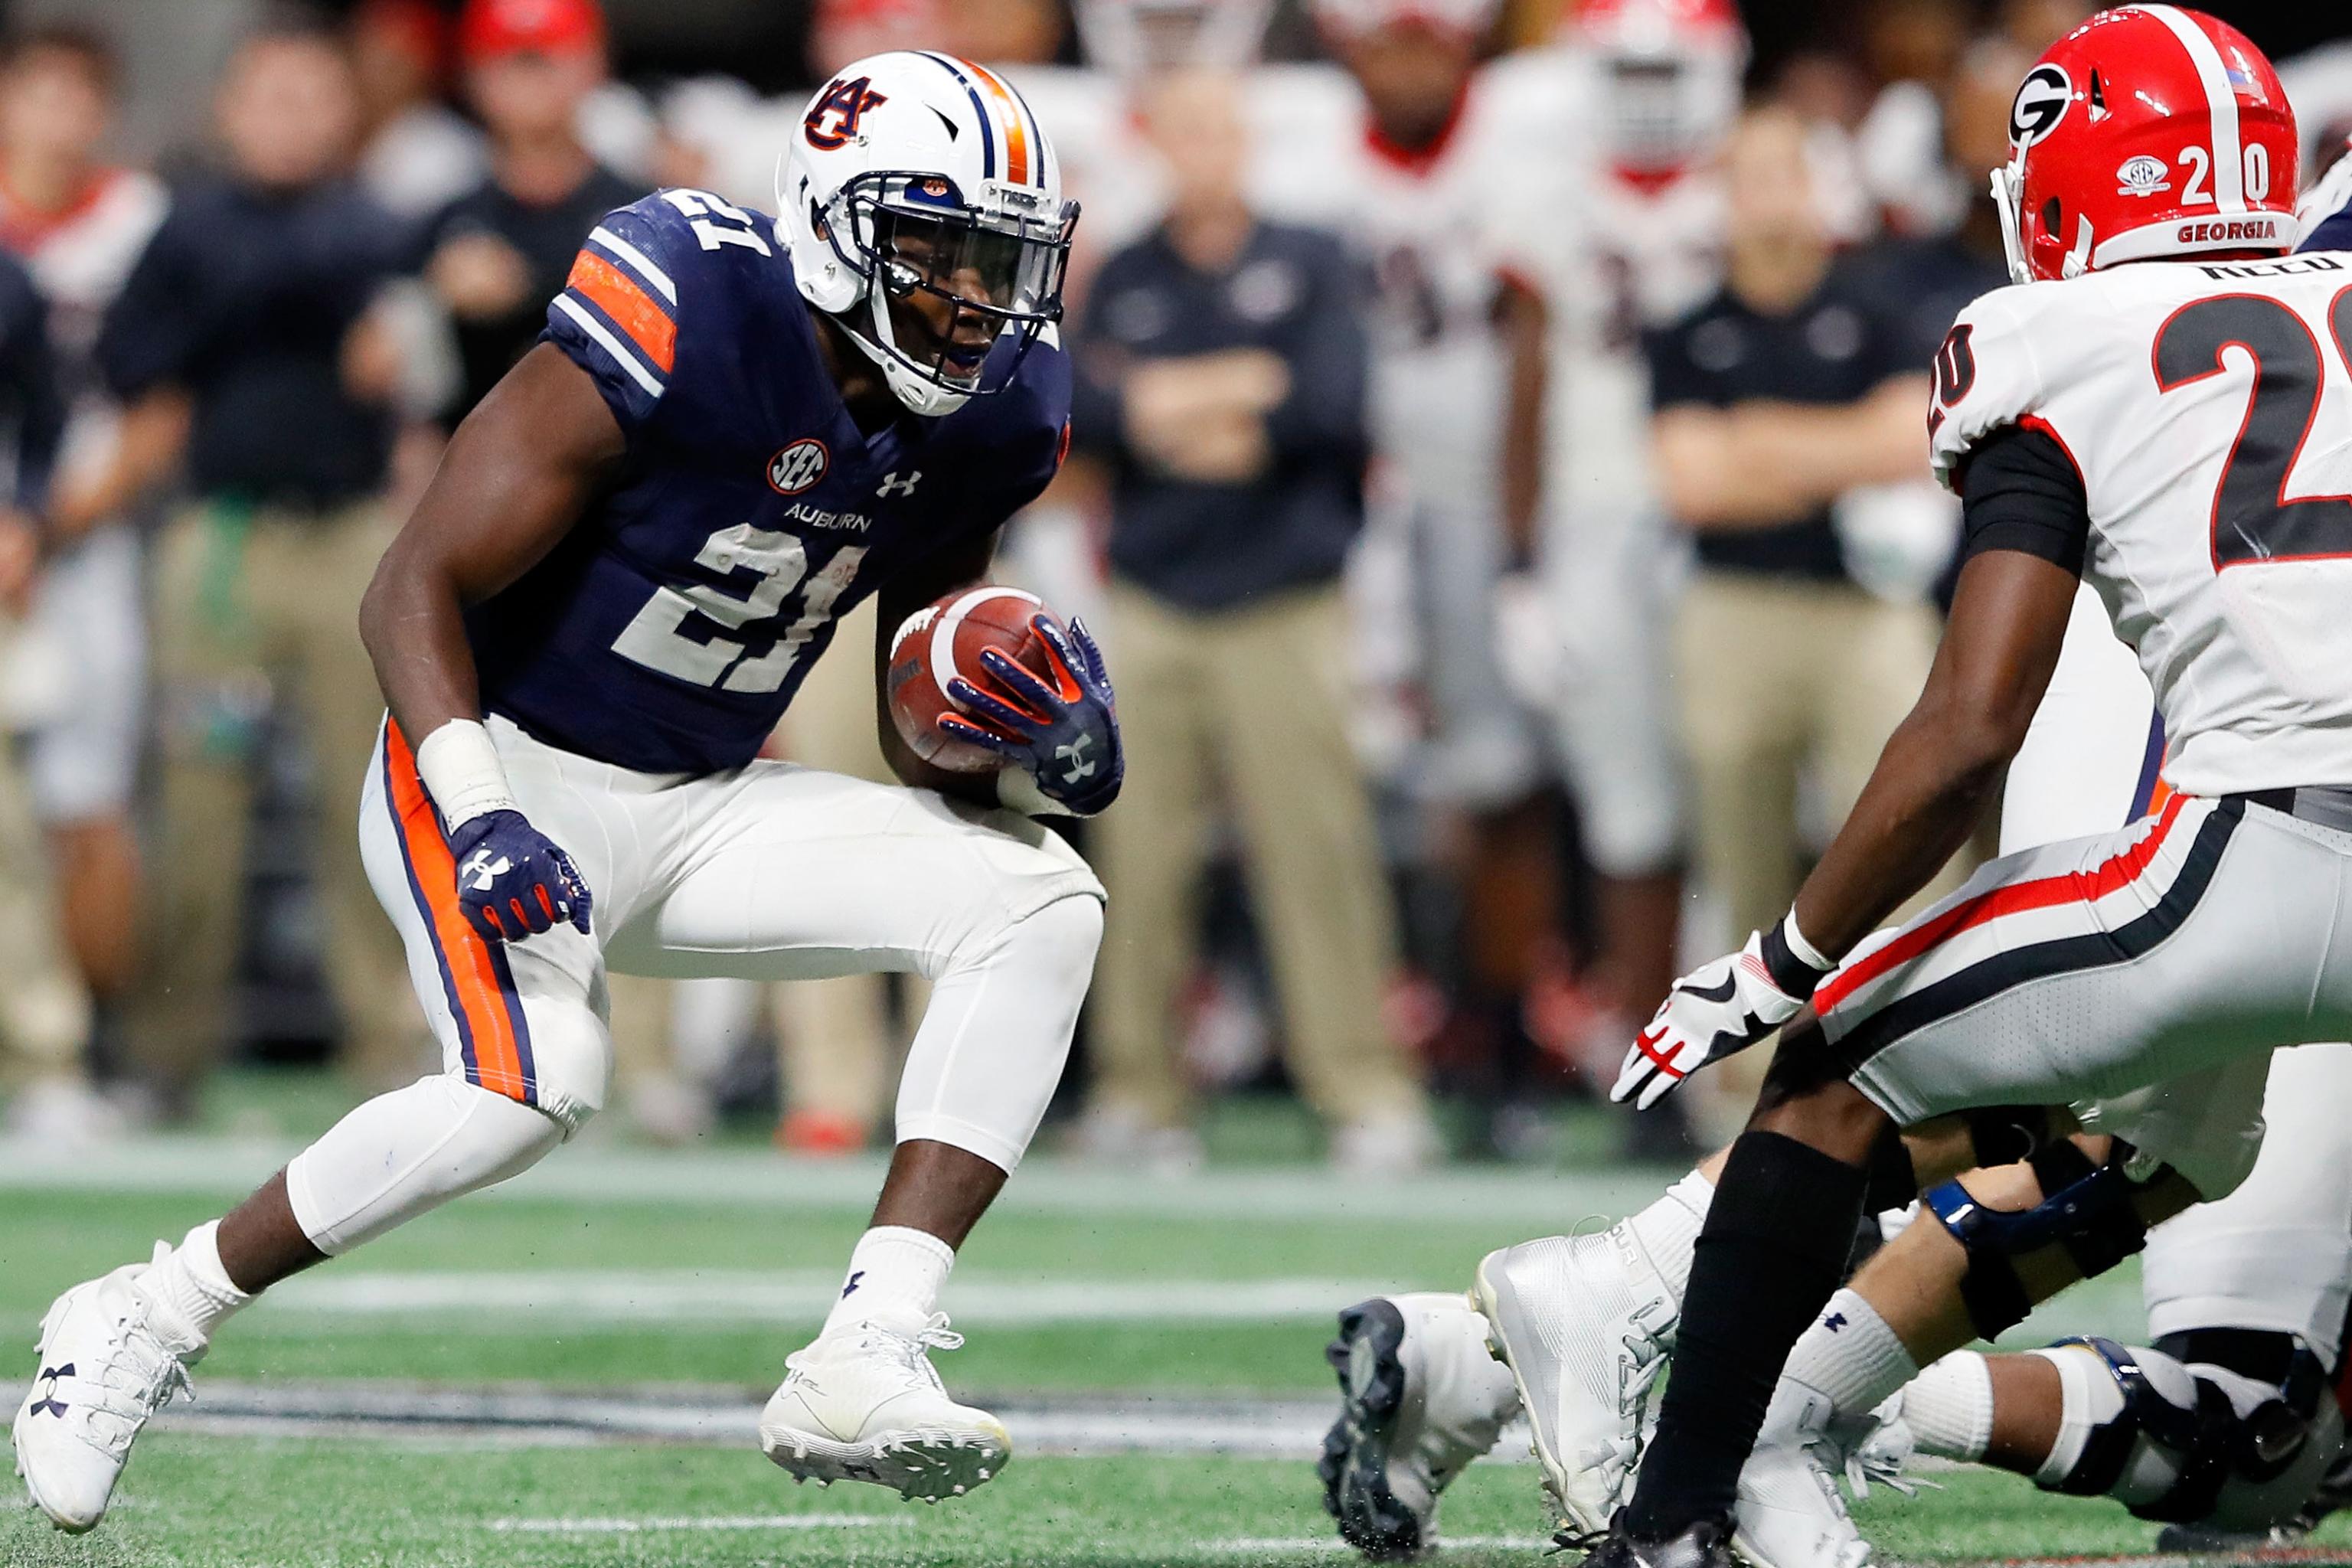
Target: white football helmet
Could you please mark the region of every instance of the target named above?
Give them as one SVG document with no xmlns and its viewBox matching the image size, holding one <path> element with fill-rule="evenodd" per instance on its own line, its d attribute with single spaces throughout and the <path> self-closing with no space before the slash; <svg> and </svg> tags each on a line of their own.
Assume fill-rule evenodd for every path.
<svg viewBox="0 0 2352 1568">
<path fill-rule="evenodd" d="M 1257 61 L 1274 0 L 1077 0 L 1076 19 L 1087 63 L 1130 78 L 1170 68 L 1198 67 L 1231 70 L 1252 65 Z"/>
<path fill-rule="evenodd" d="M 1719 142 L 1736 117 L 1748 50 L 1746 33 L 1734 0 L 1581 0 L 1574 12 L 1571 37 L 1591 51 L 1603 69 L 1604 132 L 1610 155 L 1622 173 L 1636 176 L 1674 174 L 1707 154 Z"/>
<path fill-rule="evenodd" d="M 803 297 L 831 316 L 881 368 L 893 393 L 919 416 L 951 414 L 974 395 L 1002 388 L 1037 336 L 1055 331 L 1076 204 L 1063 201 L 1055 154 L 1026 103 L 1003 79 L 982 67 L 931 51 L 891 51 L 846 65 L 813 97 L 778 165 L 779 225 Z M 892 310 L 921 295 L 946 305 L 944 327 L 918 310 Z M 1010 354 L 992 354 L 1009 337 Z"/>
</svg>

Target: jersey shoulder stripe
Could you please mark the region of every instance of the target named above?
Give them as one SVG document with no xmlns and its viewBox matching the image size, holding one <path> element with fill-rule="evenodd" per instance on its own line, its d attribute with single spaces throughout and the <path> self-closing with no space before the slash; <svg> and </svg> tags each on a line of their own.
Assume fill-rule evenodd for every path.
<svg viewBox="0 0 2352 1568">
<path fill-rule="evenodd" d="M 636 247 L 602 224 L 590 231 L 590 244 L 632 271 L 639 280 L 657 293 L 674 308 L 677 301 L 677 289 L 669 275 Z"/>
<path fill-rule="evenodd" d="M 672 313 L 633 278 L 590 249 L 580 251 L 566 282 L 566 296 L 594 305 L 609 323 L 625 335 L 642 358 L 666 375 L 675 365 L 677 326 Z"/>
</svg>

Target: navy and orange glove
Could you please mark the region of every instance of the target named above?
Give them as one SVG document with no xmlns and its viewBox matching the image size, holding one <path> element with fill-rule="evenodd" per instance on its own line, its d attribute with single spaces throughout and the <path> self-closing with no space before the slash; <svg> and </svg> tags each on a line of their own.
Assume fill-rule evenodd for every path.
<svg viewBox="0 0 2352 1568">
<path fill-rule="evenodd" d="M 1031 776 L 1045 800 L 1076 816 L 1092 816 L 1109 806 L 1121 788 L 1124 766 L 1114 695 L 1101 652 L 1080 621 L 1065 630 L 1051 616 L 1034 616 L 1030 626 L 1045 647 L 1050 675 L 1042 677 L 995 647 L 983 650 L 979 660 L 998 690 L 991 691 L 961 676 L 948 682 L 947 694 L 985 721 L 980 723 L 950 712 L 937 719 L 938 727 L 951 737 L 992 750 Z"/>
<path fill-rule="evenodd" d="M 567 921 L 584 934 L 591 930 L 591 894 L 567 853 L 532 826 L 519 810 L 502 807 L 473 816 L 448 831 L 449 845 L 455 860 L 458 898 L 464 915 L 485 940 L 497 942 L 518 941 Z"/>
</svg>

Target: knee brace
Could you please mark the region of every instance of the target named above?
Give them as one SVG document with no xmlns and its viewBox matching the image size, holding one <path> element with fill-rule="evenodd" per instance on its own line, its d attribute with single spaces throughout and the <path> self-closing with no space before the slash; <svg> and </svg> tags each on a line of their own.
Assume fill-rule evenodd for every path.
<svg viewBox="0 0 2352 1568">
<path fill-rule="evenodd" d="M 2161 1351 L 2129 1348 L 2105 1339 L 2078 1337 L 2037 1352 L 2060 1368 L 2068 1426 L 2088 1425 L 2071 1464 L 2035 1478 L 2045 1489 L 2115 1497 L 2137 1517 L 2168 1522 L 2204 1523 L 2232 1531 L 2259 1531 L 2285 1521 L 2300 1509 L 2341 1447 L 2341 1417 L 2314 1359 L 2303 1352 L 2308 1369 L 2292 1365 L 2286 1384 L 2250 1377 L 2213 1363 L 2184 1363 Z"/>
<path fill-rule="evenodd" d="M 2053 1245 L 2063 1246 L 2085 1279 L 2103 1272 L 2146 1246 L 2146 1228 L 2129 1205 L 2136 1187 L 2126 1175 L 2121 1151 L 2105 1165 L 2095 1166 L 2072 1142 L 2062 1140 L 2035 1152 L 2029 1161 L 2045 1197 L 2031 1209 L 2003 1212 L 1979 1205 L 1957 1180 L 1941 1184 L 1921 1195 L 1926 1206 L 1962 1247 L 1969 1259 L 1959 1289 L 1977 1333 L 1990 1340 L 2023 1320 L 2032 1305 L 2015 1269 L 2015 1258 Z"/>
</svg>

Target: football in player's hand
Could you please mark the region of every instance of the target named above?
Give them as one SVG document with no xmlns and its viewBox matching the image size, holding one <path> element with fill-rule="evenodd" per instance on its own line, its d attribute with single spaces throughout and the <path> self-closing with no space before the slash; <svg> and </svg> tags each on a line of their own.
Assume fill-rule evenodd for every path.
<svg viewBox="0 0 2352 1568">
<path fill-rule="evenodd" d="M 943 769 L 956 773 L 990 773 L 1001 770 L 1006 760 L 985 747 L 951 737 L 938 727 L 937 719 L 950 711 L 984 727 L 989 721 L 947 694 L 947 685 L 959 676 L 987 692 L 1019 703 L 988 670 L 979 656 L 992 647 L 1051 682 L 1054 676 L 1045 647 L 1029 624 L 1046 609 L 1035 596 L 1012 588 L 985 585 L 954 591 L 909 616 L 894 635 L 887 681 L 891 716 L 898 731 L 918 756 Z"/>
</svg>

